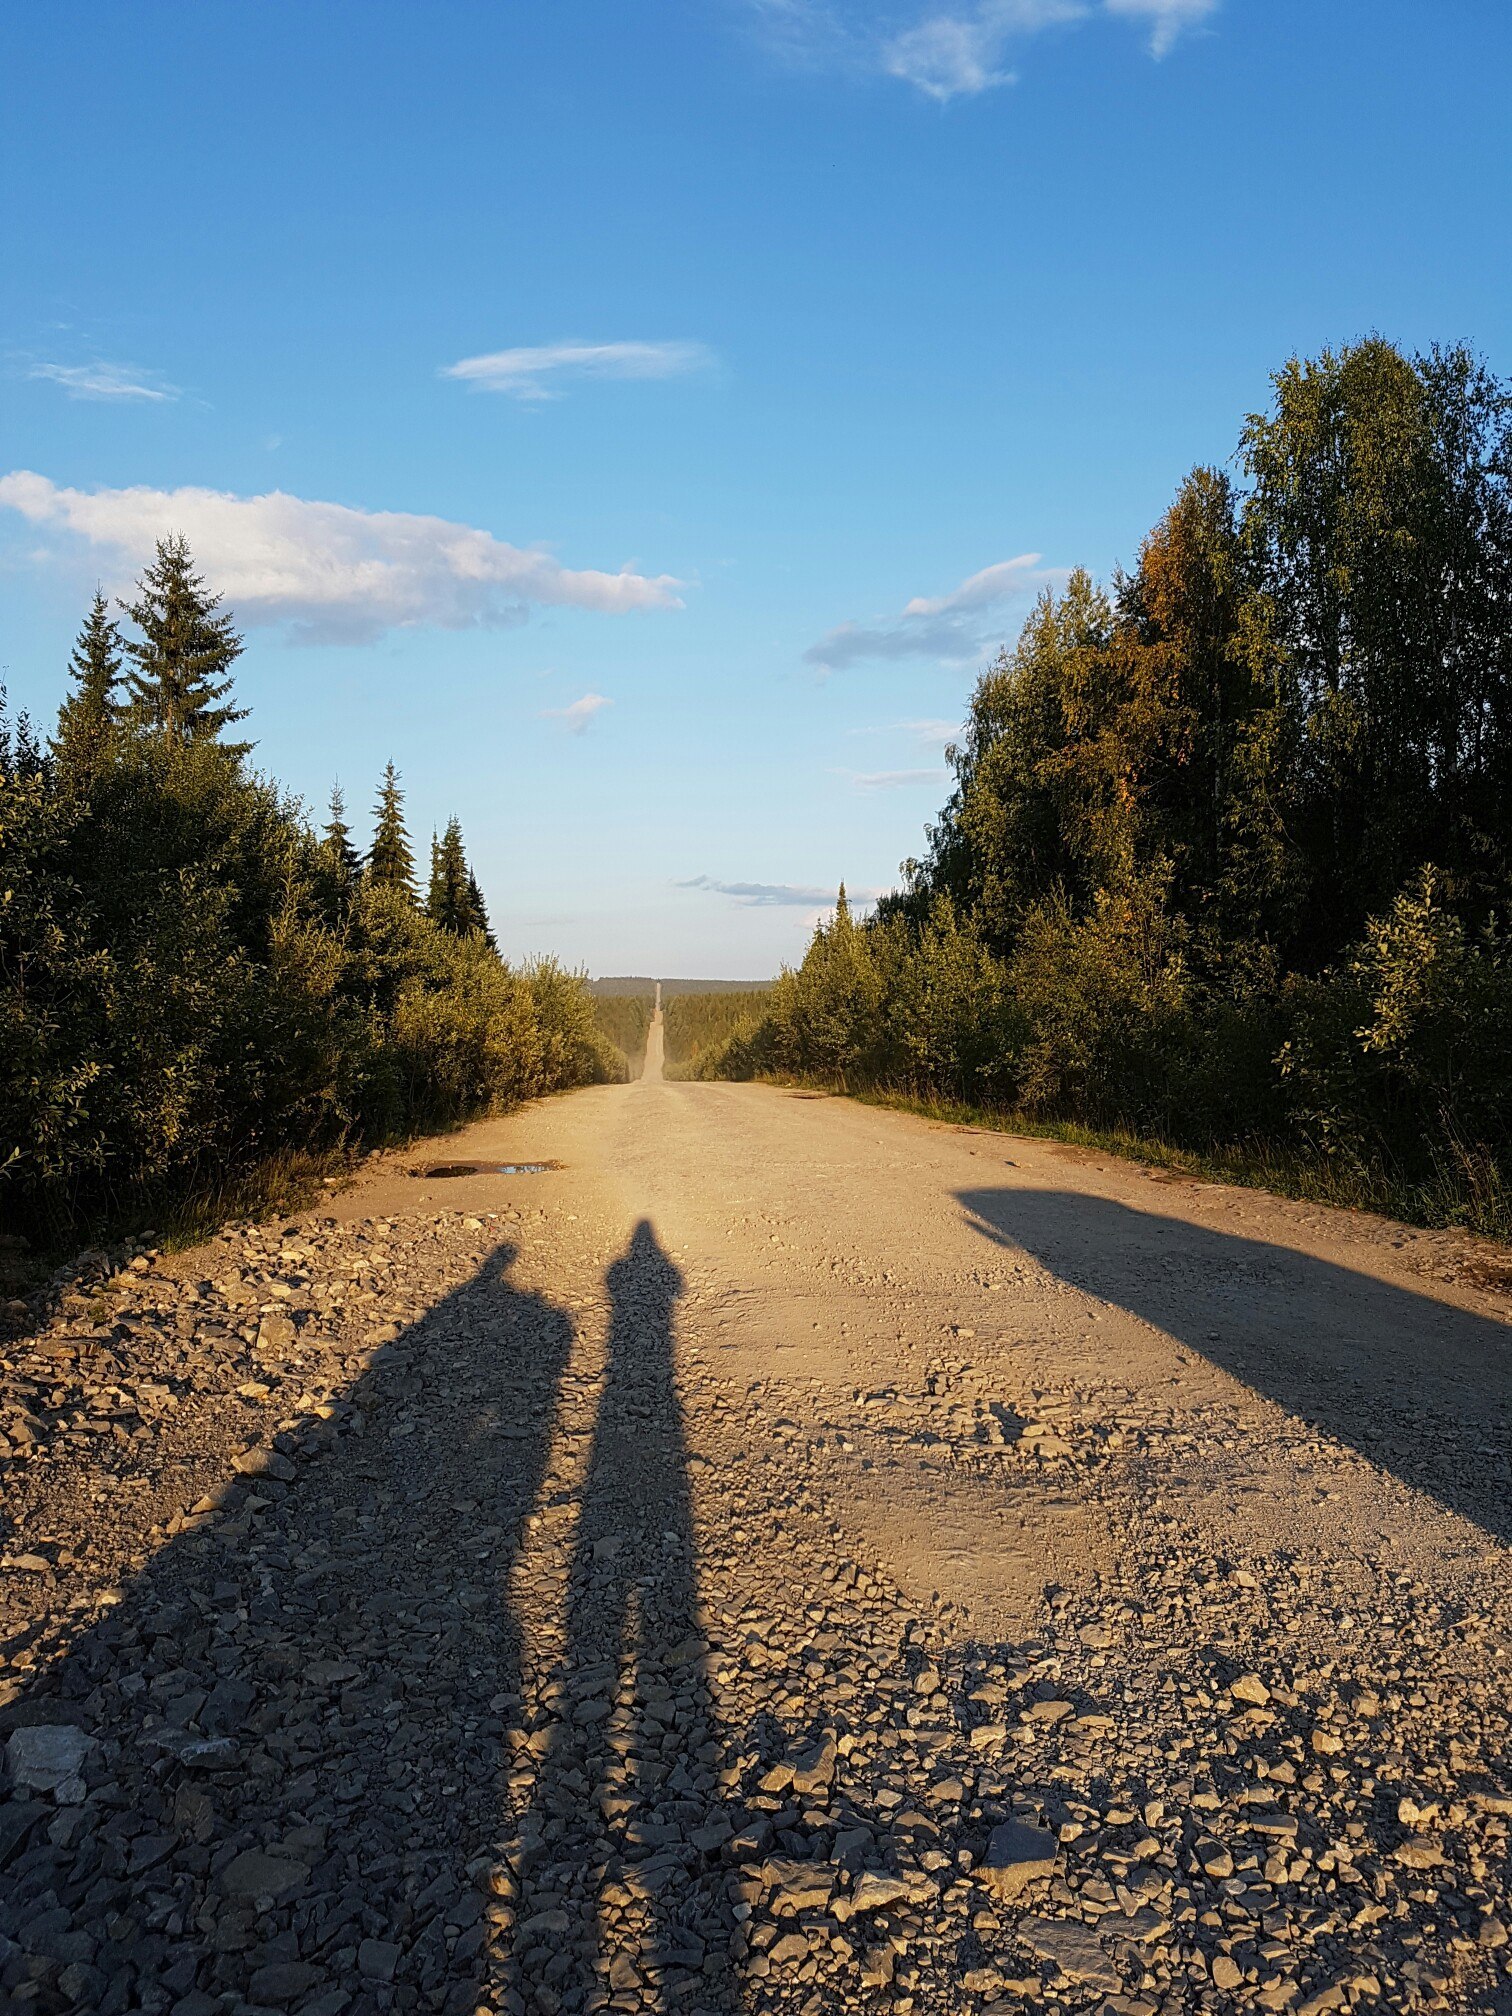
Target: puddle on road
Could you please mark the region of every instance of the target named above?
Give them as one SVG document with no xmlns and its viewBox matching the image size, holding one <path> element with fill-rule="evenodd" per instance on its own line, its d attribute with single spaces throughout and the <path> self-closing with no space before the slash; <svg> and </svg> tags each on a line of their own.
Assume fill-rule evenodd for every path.
<svg viewBox="0 0 1512 2016">
<path fill-rule="evenodd" d="M 564 1165 L 554 1161 L 507 1163 L 477 1162 L 459 1162 L 436 1165 L 410 1171 L 411 1176 L 417 1179 L 426 1180 L 495 1175 L 534 1175 L 558 1169 Z"/>
</svg>

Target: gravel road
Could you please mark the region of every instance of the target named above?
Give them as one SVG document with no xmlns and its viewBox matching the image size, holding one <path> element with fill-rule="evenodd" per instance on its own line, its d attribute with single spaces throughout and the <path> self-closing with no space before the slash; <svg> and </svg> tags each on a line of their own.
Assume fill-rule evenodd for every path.
<svg viewBox="0 0 1512 2016">
<path fill-rule="evenodd" d="M 85 1261 L 52 1315 L 5 1349 L 0 1387 L 0 1741 L 0 2003 L 15 2010 L 369 2016 L 392 2012 L 1028 2012 L 1511 2010 L 1509 1272 L 1493 1249 L 1058 1148 L 771 1088 L 661 1083 L 654 1064 L 639 1084 L 580 1092 L 384 1161 L 318 1212 L 228 1232 L 191 1254 Z M 541 1173 L 412 1174 L 461 1163 L 555 1163 Z"/>
</svg>

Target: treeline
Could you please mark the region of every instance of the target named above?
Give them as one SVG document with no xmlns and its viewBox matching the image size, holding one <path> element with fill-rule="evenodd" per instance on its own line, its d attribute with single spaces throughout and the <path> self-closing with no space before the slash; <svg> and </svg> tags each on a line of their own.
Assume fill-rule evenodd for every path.
<svg viewBox="0 0 1512 2016">
<path fill-rule="evenodd" d="M 597 1026 L 605 1038 L 620 1054 L 623 1066 L 620 1075 L 631 1079 L 639 1077 L 643 1065 L 648 1032 L 654 1008 L 654 982 L 651 993 L 618 994 L 593 991 L 593 1008 Z"/>
<path fill-rule="evenodd" d="M 390 763 L 378 790 L 371 845 L 359 853 L 338 791 L 323 831 L 314 831 L 296 801 L 250 768 L 231 679 L 242 641 L 195 571 L 183 540 L 164 539 L 121 623 L 97 594 L 69 665 L 69 688 L 51 737 L 0 716 L 0 1218 L 45 1241 L 237 1194 L 262 1173 L 360 1144 L 394 1139 L 614 1071 L 583 981 L 548 961 L 513 970 L 499 956 L 456 820 L 432 840 L 428 883 L 421 893 L 398 775 Z"/>
<path fill-rule="evenodd" d="M 796 970 L 783 974 L 758 1033 L 732 1044 L 721 1069 L 774 1069 L 1135 1134 L 1265 1166 L 1327 1193 L 1508 1234 L 1512 1220 L 1512 392 L 1462 349 L 1410 356 L 1377 338 L 1279 371 L 1270 410 L 1246 420 L 1236 470 L 1194 469 L 1127 572 L 1104 589 L 1082 572 L 1039 602 L 1018 639 L 979 680 L 952 764 L 956 787 L 900 889 L 860 924 L 842 901 Z"/>
<path fill-rule="evenodd" d="M 672 1079 L 692 1079 L 708 1075 L 708 1061 L 723 1054 L 733 1040 L 749 1038 L 760 1025 L 769 1001 L 770 988 L 680 994 L 663 997 L 665 1074 Z"/>
</svg>

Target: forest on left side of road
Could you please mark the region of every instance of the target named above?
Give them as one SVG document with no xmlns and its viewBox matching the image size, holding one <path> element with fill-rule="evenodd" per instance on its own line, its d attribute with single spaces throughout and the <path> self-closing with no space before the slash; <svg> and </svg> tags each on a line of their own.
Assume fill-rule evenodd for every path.
<svg viewBox="0 0 1512 2016">
<path fill-rule="evenodd" d="M 379 783 L 371 844 L 359 852 L 339 790 L 319 831 L 296 799 L 252 767 L 232 677 L 243 643 L 179 537 L 162 539 L 131 603 L 116 611 L 97 593 L 70 660 L 67 693 L 51 734 L 0 713 L 0 1214 L 10 1234 L 49 1245 L 292 1193 L 321 1158 L 434 1129 L 556 1089 L 623 1075 L 623 1063 L 598 1030 L 584 979 L 548 959 L 514 968 L 499 955 L 455 818 L 433 838 L 423 889 L 393 764 Z"/>
</svg>

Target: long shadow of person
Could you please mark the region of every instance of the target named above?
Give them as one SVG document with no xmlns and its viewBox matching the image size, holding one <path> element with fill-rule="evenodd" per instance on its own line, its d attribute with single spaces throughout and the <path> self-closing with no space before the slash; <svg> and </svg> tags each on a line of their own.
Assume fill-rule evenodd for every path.
<svg viewBox="0 0 1512 2016">
<path fill-rule="evenodd" d="M 732 1829 L 722 1817 L 719 1771 L 725 1753 L 706 1681 L 683 1423 L 673 1369 L 673 1324 L 683 1279 L 644 1221 L 606 1277 L 611 1299 L 608 1358 L 582 1493 L 568 1592 L 565 1647 L 548 1741 L 515 1858 L 521 1877 L 505 2004 L 548 2012 L 598 2007 L 704 2011 L 734 2007 L 730 1904 L 716 1855 Z"/>
<path fill-rule="evenodd" d="M 1135 1313 L 1251 1387 L 1504 1541 L 1512 1539 L 1512 1439 L 1512 1331 L 1507 1325 L 1287 1246 L 1248 1239 L 1085 1194 L 1007 1187 L 957 1193 L 985 1238 L 1028 1252 L 1074 1287 Z"/>
<path fill-rule="evenodd" d="M 386 2016 L 389 2011 L 472 2012 L 485 1968 L 488 1895 L 478 1882 L 503 1821 L 496 1759 L 521 1702 L 521 1637 L 507 1597 L 512 1564 L 545 1475 L 573 1327 L 560 1311 L 504 1278 L 515 1254 L 505 1245 L 384 1349 L 346 1392 L 345 1430 L 322 1448 L 330 1425 L 307 1420 L 269 1475 L 228 1479 L 219 1516 L 159 1551 L 123 1597 L 4 1711 L 4 1725 L 76 1729 L 87 1739 L 87 1800 L 0 1799 L 0 2007 L 187 2016 L 276 2007 L 303 2016 Z"/>
</svg>

